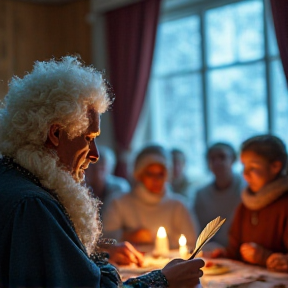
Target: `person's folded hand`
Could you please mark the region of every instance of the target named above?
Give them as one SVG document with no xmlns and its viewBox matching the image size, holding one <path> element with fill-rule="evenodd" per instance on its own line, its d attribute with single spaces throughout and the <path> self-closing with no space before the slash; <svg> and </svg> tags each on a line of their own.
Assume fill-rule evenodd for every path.
<svg viewBox="0 0 288 288">
<path fill-rule="evenodd" d="M 134 244 L 152 244 L 154 243 L 154 239 L 150 230 L 143 228 L 138 229 L 133 231 L 125 231 L 123 234 L 123 239 L 130 242 Z"/>
<path fill-rule="evenodd" d="M 217 258 L 226 257 L 227 253 L 226 249 L 224 248 L 216 248 L 210 252 L 209 251 L 209 255 L 208 252 L 206 256 L 205 256 L 205 252 L 203 256 L 205 257 L 213 258 Z"/>
<path fill-rule="evenodd" d="M 266 265 L 269 270 L 280 272 L 288 272 L 288 255 L 286 254 L 276 253 L 272 253 L 268 258 L 266 262 Z"/>
<path fill-rule="evenodd" d="M 240 253 L 243 260 L 249 263 L 253 264 L 257 264 L 262 266 L 266 266 L 266 261 L 269 256 L 270 256 L 271 252 L 260 245 L 257 244 L 253 242 L 249 242 L 251 243 L 243 243 L 240 247 Z"/>
</svg>

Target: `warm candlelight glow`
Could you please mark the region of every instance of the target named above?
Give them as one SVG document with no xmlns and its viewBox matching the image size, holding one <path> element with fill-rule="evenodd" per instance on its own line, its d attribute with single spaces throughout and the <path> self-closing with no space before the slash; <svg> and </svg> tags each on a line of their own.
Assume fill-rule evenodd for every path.
<svg viewBox="0 0 288 288">
<path fill-rule="evenodd" d="M 157 236 L 155 242 L 155 247 L 153 251 L 153 254 L 159 256 L 165 256 L 169 254 L 169 243 L 166 231 L 164 227 L 159 227 L 157 234 Z"/>
<path fill-rule="evenodd" d="M 188 248 L 186 244 L 187 244 L 187 240 L 185 236 L 182 233 L 179 239 L 179 253 L 181 258 L 186 259 L 188 254 Z"/>
<path fill-rule="evenodd" d="M 179 245 L 181 246 L 185 246 L 187 244 L 187 240 L 185 236 L 182 234 L 181 235 L 179 239 Z"/>
<path fill-rule="evenodd" d="M 167 237 L 167 235 L 166 231 L 164 227 L 159 227 L 157 234 L 158 239 L 159 238 L 163 238 Z"/>
</svg>

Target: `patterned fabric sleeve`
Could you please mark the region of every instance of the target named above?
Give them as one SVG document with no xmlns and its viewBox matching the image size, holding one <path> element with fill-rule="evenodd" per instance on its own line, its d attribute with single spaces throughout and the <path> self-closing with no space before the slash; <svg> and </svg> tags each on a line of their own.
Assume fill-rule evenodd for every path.
<svg viewBox="0 0 288 288">
<path fill-rule="evenodd" d="M 128 288 L 132 287 L 135 288 L 155 288 L 159 287 L 164 288 L 168 287 L 168 282 L 166 278 L 162 273 L 161 270 L 154 270 L 154 271 L 138 277 L 129 279 L 125 282 L 123 287 Z"/>
<path fill-rule="evenodd" d="M 116 288 L 121 287 L 121 282 L 122 284 L 121 278 L 116 268 L 108 262 L 109 254 L 104 252 L 97 252 L 95 253 L 90 255 L 90 259 L 98 266 L 101 272 L 101 276 L 100 285 L 101 288 Z"/>
</svg>

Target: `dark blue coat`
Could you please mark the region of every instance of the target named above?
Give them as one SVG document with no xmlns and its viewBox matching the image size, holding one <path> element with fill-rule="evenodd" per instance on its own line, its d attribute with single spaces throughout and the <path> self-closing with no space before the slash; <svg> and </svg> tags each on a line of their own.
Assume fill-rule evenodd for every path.
<svg viewBox="0 0 288 288">
<path fill-rule="evenodd" d="M 60 204 L 49 192 L 43 189 L 35 177 L 27 175 L 27 170 L 16 165 L 4 165 L 0 160 L 0 287 L 77 287 L 117 287 L 122 285 L 115 268 L 111 265 L 101 261 L 94 263 L 88 256 L 74 229 L 70 220 L 65 214 Z M 144 277 L 127 281 L 124 287 L 162 287 L 151 285 L 153 278 L 161 276 L 158 271 Z"/>
</svg>

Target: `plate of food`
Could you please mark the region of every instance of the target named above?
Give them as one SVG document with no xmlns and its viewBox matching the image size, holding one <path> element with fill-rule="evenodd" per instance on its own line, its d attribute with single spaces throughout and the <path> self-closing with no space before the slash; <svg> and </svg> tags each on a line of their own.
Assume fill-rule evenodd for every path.
<svg viewBox="0 0 288 288">
<path fill-rule="evenodd" d="M 202 268 L 201 268 L 205 276 L 206 275 L 218 275 L 226 273 L 230 271 L 229 265 L 228 267 L 227 265 L 214 261 L 207 261 L 204 267 Z"/>
</svg>

